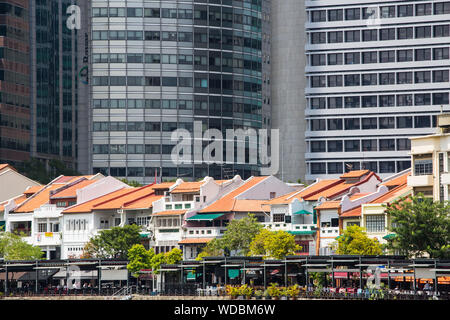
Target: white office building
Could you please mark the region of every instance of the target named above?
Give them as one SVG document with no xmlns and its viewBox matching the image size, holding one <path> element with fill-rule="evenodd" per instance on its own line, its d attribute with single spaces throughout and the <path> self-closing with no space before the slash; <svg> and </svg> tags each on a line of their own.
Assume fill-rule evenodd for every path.
<svg viewBox="0 0 450 320">
<path fill-rule="evenodd" d="M 410 144 L 408 137 L 435 133 L 436 115 L 442 109 L 447 110 L 449 103 L 449 84 L 450 2 L 435 1 L 351 0 L 311 0 L 305 2 L 307 13 L 306 31 L 307 35 L 306 53 L 307 57 L 306 75 L 307 81 L 306 95 L 308 104 L 305 113 L 307 122 L 306 141 L 307 181 L 316 178 L 338 176 L 349 170 L 368 169 L 378 173 L 381 178 L 409 168 L 411 161 L 408 155 Z"/>
</svg>

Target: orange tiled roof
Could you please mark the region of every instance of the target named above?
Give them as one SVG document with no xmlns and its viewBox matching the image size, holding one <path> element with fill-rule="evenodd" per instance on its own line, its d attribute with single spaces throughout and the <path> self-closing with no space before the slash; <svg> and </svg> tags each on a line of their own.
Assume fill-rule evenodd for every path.
<svg viewBox="0 0 450 320">
<path fill-rule="evenodd" d="M 370 172 L 369 170 L 355 170 L 346 173 L 340 176 L 341 179 L 350 178 L 358 178 L 362 177 Z"/>
<path fill-rule="evenodd" d="M 400 176 L 391 180 L 382 183 L 380 184 L 388 187 L 402 185 L 407 183 L 407 177 L 411 175 L 411 172 L 407 172 L 409 173 Z"/>
<path fill-rule="evenodd" d="M 23 192 L 23 194 L 32 194 L 36 193 L 43 188 L 45 187 L 43 186 L 40 185 L 36 186 L 32 186 L 28 189 Z"/>
<path fill-rule="evenodd" d="M 297 190 L 292 192 L 275 198 L 271 200 L 265 202 L 264 205 L 271 205 L 284 204 L 288 204 L 296 197 L 292 197 L 295 195 L 301 192 L 302 191 Z"/>
<path fill-rule="evenodd" d="M 0 171 L 8 167 L 11 169 L 15 171 L 17 171 L 16 169 L 9 164 L 0 164 Z"/>
<path fill-rule="evenodd" d="M 375 173 L 371 172 L 365 178 L 360 181 L 359 181 L 352 183 L 347 183 L 346 184 L 344 180 L 337 180 L 341 182 L 340 183 L 325 189 L 312 195 L 308 195 L 302 198 L 305 200 L 310 201 L 317 201 L 320 197 L 331 198 L 335 197 L 342 194 L 350 189 L 351 187 L 359 185 L 368 181 L 371 177 L 376 177 L 381 183 L 381 180 Z"/>
<path fill-rule="evenodd" d="M 201 182 L 184 182 L 175 187 L 172 191 L 170 192 L 175 194 L 178 193 L 185 193 L 198 192 L 200 191 L 200 187 L 206 182 L 202 181 L 199 181 Z"/>
<path fill-rule="evenodd" d="M 316 210 L 331 209 L 336 209 L 340 208 L 341 202 L 339 201 L 326 201 L 319 205 L 320 206 L 315 207 Z"/>
<path fill-rule="evenodd" d="M 180 215 L 184 214 L 187 210 L 170 210 L 166 211 L 163 211 L 155 213 L 152 214 L 155 216 L 165 216 L 176 215 Z"/>
<path fill-rule="evenodd" d="M 384 203 L 389 203 L 392 201 L 394 201 L 400 197 L 412 191 L 412 187 L 408 187 L 406 183 L 394 188 L 378 198 L 375 199 L 368 203 L 375 203 L 379 204 Z"/>
<path fill-rule="evenodd" d="M 50 197 L 52 199 L 72 198 L 76 198 L 77 194 L 76 195 L 76 191 L 91 184 L 96 182 L 96 180 L 89 180 L 85 179 L 71 186 L 66 188 L 62 188 L 62 190 L 57 192 Z"/>
<path fill-rule="evenodd" d="M 361 215 L 361 206 L 359 206 L 357 207 L 352 209 L 344 212 L 339 216 L 343 218 L 354 217 L 360 217 Z"/>
<path fill-rule="evenodd" d="M 199 211 L 201 213 L 205 213 L 210 212 L 208 213 L 219 212 L 232 212 L 236 201 L 235 197 L 259 183 L 266 179 L 267 175 L 262 177 L 252 177 L 247 180 L 244 184 L 225 195 L 207 207 Z"/>
<path fill-rule="evenodd" d="M 156 184 L 152 185 L 152 188 L 156 190 L 157 189 L 169 189 L 173 184 L 174 186 L 175 182 L 162 182 L 164 183 Z"/>
<path fill-rule="evenodd" d="M 155 191 L 151 188 L 151 184 L 146 186 L 137 188 L 130 188 L 128 193 L 121 194 L 116 196 L 118 197 L 111 198 L 104 201 L 95 205 L 94 204 L 94 209 L 99 210 L 103 210 L 118 209 L 122 208 L 124 204 L 146 197 L 153 195 Z"/>
<path fill-rule="evenodd" d="M 109 200 L 109 199 L 113 199 L 122 194 L 124 194 L 129 193 L 131 189 L 135 189 L 133 188 L 125 187 L 123 188 L 122 188 L 102 196 L 68 208 L 63 211 L 62 213 L 86 213 L 91 212 L 94 208 L 95 210 L 95 205 L 103 203 Z"/>
<path fill-rule="evenodd" d="M 64 183 L 62 184 L 67 184 L 75 181 L 82 178 L 90 179 L 96 175 L 83 175 L 81 176 L 62 176 L 58 178 L 54 181 L 53 180 L 52 184 L 58 183 L 56 184 Z"/>
<path fill-rule="evenodd" d="M 265 212 L 262 207 L 266 202 L 266 200 L 255 200 L 243 199 L 240 199 L 236 200 L 232 211 L 239 212 Z"/>
<path fill-rule="evenodd" d="M 304 189 L 300 191 L 301 192 L 294 196 L 296 198 L 300 200 L 301 198 L 305 199 L 321 192 L 322 191 L 327 189 L 333 186 L 344 183 L 344 181 L 339 179 L 329 179 L 327 180 L 323 180 L 319 181 Z"/>
<path fill-rule="evenodd" d="M 20 195 L 15 198 L 13 198 L 14 201 L 16 206 L 20 204 L 26 200 L 27 198 L 25 194 L 21 194 L 23 195 Z M 0 212 L 3 211 L 4 211 L 4 207 L 11 199 L 9 199 L 0 203 Z"/>
<path fill-rule="evenodd" d="M 189 239 L 184 239 L 178 242 L 180 244 L 202 244 L 210 242 L 214 238 L 191 238 Z"/>
<path fill-rule="evenodd" d="M 14 210 L 14 213 L 22 213 L 31 212 L 43 205 L 49 202 L 50 196 L 50 191 L 55 190 L 61 187 L 61 185 L 57 184 L 52 184 L 43 188 L 43 189 L 36 193 L 25 201 Z"/>
<path fill-rule="evenodd" d="M 122 207 L 125 209 L 144 209 L 151 208 L 153 204 L 153 202 L 158 200 L 165 196 L 161 195 L 158 195 L 150 194 L 152 195 L 145 196 L 141 198 L 130 201 L 126 203 L 124 203 Z"/>
</svg>

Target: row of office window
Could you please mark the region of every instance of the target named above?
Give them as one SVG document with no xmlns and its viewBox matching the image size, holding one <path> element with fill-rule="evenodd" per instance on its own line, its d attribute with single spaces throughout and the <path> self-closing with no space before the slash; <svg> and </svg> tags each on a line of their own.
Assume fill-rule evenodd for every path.
<svg viewBox="0 0 450 320">
<path fill-rule="evenodd" d="M 209 109 L 212 114 L 220 115 L 218 114 L 233 116 L 233 113 L 261 114 L 261 101 L 248 99 L 230 98 L 209 97 L 209 105 L 207 100 L 196 100 L 195 103 L 191 100 L 178 99 L 93 99 L 93 105 L 94 109 L 148 109 L 191 110 L 191 109 L 206 111 Z"/>
<path fill-rule="evenodd" d="M 260 73 L 262 68 L 261 58 L 257 56 L 245 55 L 229 53 L 222 53 L 210 51 L 208 55 L 201 55 L 177 54 L 148 54 L 130 53 L 126 54 L 118 53 L 111 53 L 93 54 L 93 63 L 135 63 L 158 64 L 176 64 L 194 66 L 209 66 L 210 71 L 236 72 L 236 69 L 244 69 L 256 71 Z"/>
<path fill-rule="evenodd" d="M 319 76 L 310 76 L 310 84 L 312 88 L 321 87 L 331 87 L 354 86 L 367 86 L 384 85 L 407 84 L 434 83 L 449 82 L 449 69 L 444 70 L 426 71 L 416 71 L 375 73 L 354 74 Z"/>
<path fill-rule="evenodd" d="M 369 7 L 342 9 L 316 10 L 309 12 L 310 22 L 343 21 L 344 19 L 348 21 L 366 19 L 374 19 L 379 18 L 383 19 L 387 18 L 406 17 L 419 16 L 449 14 L 450 12 L 450 2 L 438 2 L 433 4 L 431 3 L 408 4 L 400 5 L 389 5 L 377 7 Z"/>
<path fill-rule="evenodd" d="M 116 177 L 149 177 L 150 179 L 155 176 L 155 172 L 159 177 L 160 173 L 163 177 L 189 177 L 202 178 L 206 176 L 210 176 L 218 179 L 225 176 L 224 171 L 222 166 L 212 165 L 200 165 L 185 167 L 171 167 L 165 166 L 161 169 L 158 163 L 158 167 L 93 167 L 93 173 L 101 173 L 105 175 L 110 175 Z M 256 176 L 260 175 L 259 168 L 256 166 L 246 164 L 242 165 L 234 165 L 229 167 L 235 174 L 239 174 L 244 179 L 248 179 L 251 175 Z M 173 165 L 171 161 L 166 164 Z"/>
<path fill-rule="evenodd" d="M 443 60 L 449 59 L 449 47 L 438 47 L 440 48 L 410 49 L 375 51 L 341 53 L 317 54 L 309 54 L 309 63 L 311 66 L 340 65 L 347 64 L 345 65 L 361 64 L 384 63 L 405 62 L 420 61 Z"/>
<path fill-rule="evenodd" d="M 198 9 L 194 10 L 190 9 L 174 8 L 105 8 L 92 8 L 92 17 L 110 17 L 153 18 L 175 19 L 204 20 L 209 20 L 210 24 L 208 25 L 230 27 L 238 25 L 243 25 L 250 26 L 257 30 L 261 29 L 261 19 L 257 12 L 252 12 L 248 10 L 237 9 L 227 8 L 214 7 L 210 6 L 209 10 L 203 9 Z"/>
<path fill-rule="evenodd" d="M 309 44 L 342 43 L 347 43 L 375 41 L 402 40 L 446 37 L 450 36 L 450 27 L 449 23 L 444 25 L 424 26 L 375 29 L 352 30 L 344 31 L 331 31 L 309 32 Z"/>
<path fill-rule="evenodd" d="M 449 104 L 449 94 L 448 93 L 429 93 L 413 94 L 385 95 L 376 96 L 378 95 L 362 96 L 333 97 L 323 98 L 325 97 L 316 98 L 310 98 L 310 105 L 311 109 L 325 109 L 326 104 L 328 109 L 338 109 L 343 107 L 348 108 L 361 108 L 380 107 L 392 107 L 435 105 Z"/>
<path fill-rule="evenodd" d="M 164 31 L 131 31 L 113 30 L 108 31 L 93 31 L 93 40 L 140 40 L 173 41 L 188 42 L 192 42 L 193 37 L 191 32 Z"/>
<path fill-rule="evenodd" d="M 394 107 L 415 106 L 431 105 L 440 105 L 449 103 L 449 92 L 444 93 L 436 93 L 414 94 L 381 95 L 353 96 L 321 97 L 309 98 L 309 109 L 329 109 L 352 108 Z"/>
<path fill-rule="evenodd" d="M 393 173 L 402 171 L 407 169 L 411 167 L 411 161 L 367 161 L 363 162 L 353 161 L 347 161 L 345 162 L 316 162 L 310 163 L 310 174 L 341 174 L 345 172 L 343 168 L 347 169 L 350 165 L 353 171 L 354 170 L 366 169 L 376 173 Z"/>
<path fill-rule="evenodd" d="M 96 154 L 159 154 L 171 154 L 173 149 L 176 145 L 144 144 L 146 145 L 140 144 L 93 144 L 93 153 Z"/>
<path fill-rule="evenodd" d="M 423 115 L 424 116 L 410 116 L 388 117 L 390 116 L 382 117 L 378 117 L 350 118 L 312 119 L 308 120 L 310 124 L 310 130 L 315 131 L 349 130 L 394 129 L 398 129 L 413 128 L 413 123 L 415 128 L 428 128 L 436 126 L 436 116 Z"/>
<path fill-rule="evenodd" d="M 262 89 L 261 79 L 249 77 L 245 77 L 246 81 L 239 80 L 236 76 L 226 75 L 208 75 L 198 73 L 193 77 L 171 77 L 149 76 L 144 77 L 140 76 L 93 76 L 93 86 L 156 86 L 202 88 L 206 89 L 217 90 L 220 94 L 220 90 L 229 91 L 228 93 L 232 94 L 232 91 L 245 91 L 260 94 Z"/>
<path fill-rule="evenodd" d="M 171 132 L 177 129 L 185 129 L 192 132 L 192 122 L 139 122 L 126 121 L 128 122 L 93 122 L 93 130 L 98 132 L 105 131 L 136 131 L 159 132 L 161 131 L 166 132 Z"/>
<path fill-rule="evenodd" d="M 403 138 L 399 139 L 380 139 L 344 140 L 322 140 L 314 141 L 316 140 L 310 142 L 310 153 L 331 152 L 365 152 L 388 151 L 405 151 L 410 150 L 410 140 L 407 138 Z"/>
<path fill-rule="evenodd" d="M 164 31 L 127 31 L 121 30 L 99 31 L 92 31 L 92 39 L 96 41 L 107 40 L 134 40 L 140 41 L 144 40 L 149 41 L 167 41 L 190 42 L 194 41 L 196 45 L 203 46 L 202 44 L 209 44 L 211 48 L 224 48 L 233 49 L 233 46 L 254 49 L 258 51 L 262 50 L 262 41 L 258 34 L 253 34 L 246 32 L 235 32 L 228 30 L 214 30 L 193 33 L 191 32 Z"/>
</svg>

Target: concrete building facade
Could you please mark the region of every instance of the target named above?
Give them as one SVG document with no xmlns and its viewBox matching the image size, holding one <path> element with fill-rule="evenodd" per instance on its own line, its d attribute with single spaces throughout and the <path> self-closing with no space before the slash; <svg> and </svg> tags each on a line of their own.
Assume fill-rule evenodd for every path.
<svg viewBox="0 0 450 320">
<path fill-rule="evenodd" d="M 306 31 L 307 35 L 306 54 L 307 58 L 306 75 L 308 84 L 306 89 L 307 107 L 306 112 L 307 128 L 306 133 L 308 178 L 337 176 L 348 170 L 369 169 L 384 177 L 400 172 L 410 167 L 409 151 L 410 147 L 409 137 L 430 134 L 435 131 L 437 112 L 449 105 L 449 72 L 450 2 L 422 1 L 389 1 L 317 0 L 305 2 L 307 16 Z"/>
<path fill-rule="evenodd" d="M 277 176 L 284 181 L 291 181 L 296 182 L 300 179 L 304 180 L 306 175 L 305 158 L 306 146 L 304 137 L 306 125 L 304 112 L 306 103 L 304 98 L 305 80 L 304 74 L 305 70 L 305 23 L 306 19 L 305 6 L 305 1 L 290 0 L 271 1 L 271 54 L 270 58 L 271 70 L 271 79 L 272 129 L 279 129 L 280 137 L 280 168 Z"/>
<path fill-rule="evenodd" d="M 267 0 L 211 1 L 200 0 L 178 1 L 100 1 L 92 0 L 90 9 L 91 25 L 91 90 L 92 132 L 90 136 L 90 170 L 147 183 L 154 180 L 155 172 L 166 179 L 178 177 L 196 179 L 207 175 L 215 178 L 232 177 L 237 173 L 244 178 L 259 174 L 259 165 L 238 161 L 225 165 L 200 162 L 177 164 L 172 161 L 171 154 L 176 142 L 171 139 L 172 132 L 177 129 L 184 129 L 193 134 L 196 122 L 201 129 L 201 134 L 207 129 L 216 129 L 224 135 L 227 129 L 259 129 L 268 127 L 270 122 L 270 110 L 269 95 L 269 76 L 263 72 L 270 72 L 267 60 L 270 42 L 262 40 L 262 26 L 270 13 Z M 247 152 L 257 149 L 257 145 L 246 143 Z M 209 144 L 209 140 L 201 137 L 203 149 Z M 192 154 L 200 154 L 195 147 Z M 267 65 L 263 66 L 265 56 Z"/>
</svg>

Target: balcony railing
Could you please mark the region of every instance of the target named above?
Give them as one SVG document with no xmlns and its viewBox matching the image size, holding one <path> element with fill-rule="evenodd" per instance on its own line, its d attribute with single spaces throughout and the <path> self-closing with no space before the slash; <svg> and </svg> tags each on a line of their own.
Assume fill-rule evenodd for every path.
<svg viewBox="0 0 450 320">
<path fill-rule="evenodd" d="M 280 231 L 278 230 L 287 231 L 315 231 L 316 229 L 316 224 L 298 224 L 282 222 L 266 222 L 262 224 L 267 228 L 273 231 Z"/>
<path fill-rule="evenodd" d="M 186 231 L 184 232 L 183 236 L 187 238 L 209 237 L 220 237 L 225 233 L 226 227 L 188 227 Z"/>
</svg>

